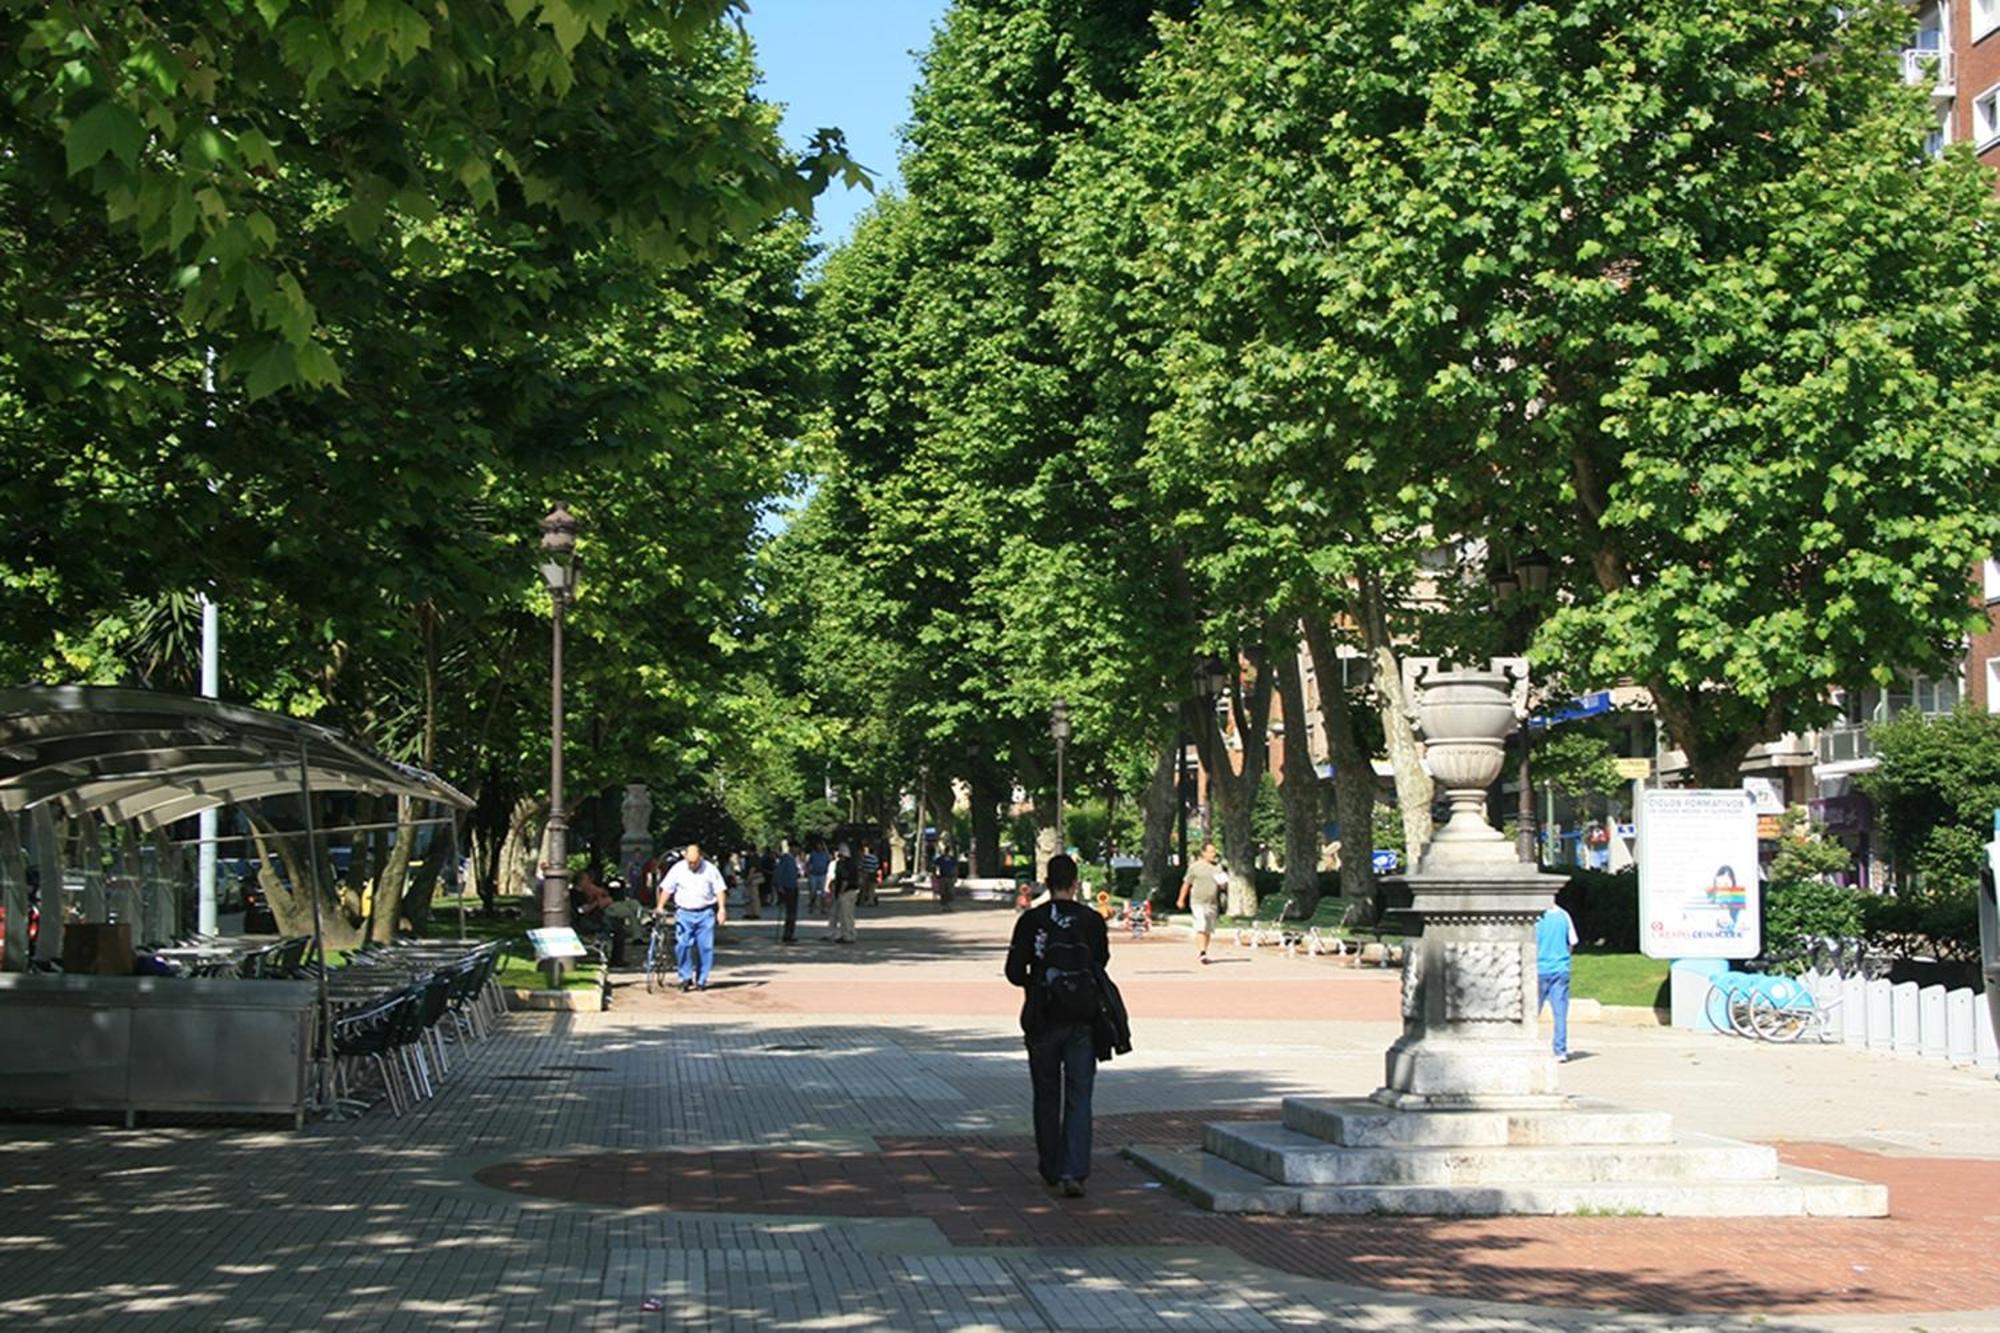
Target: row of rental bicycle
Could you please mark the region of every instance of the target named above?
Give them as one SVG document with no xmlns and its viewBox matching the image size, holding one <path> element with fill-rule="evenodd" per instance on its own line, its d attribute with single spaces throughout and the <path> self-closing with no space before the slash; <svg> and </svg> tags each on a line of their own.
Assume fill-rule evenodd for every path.
<svg viewBox="0 0 2000 1333">
<path fill-rule="evenodd" d="M 1705 998 L 1705 1015 L 1710 1026 L 1722 1032 L 1773 1043 L 1831 1039 L 1843 1000 L 1839 977 L 1844 974 L 1873 975 L 1886 970 L 1886 961 L 1868 956 L 1862 940 L 1826 937 L 1808 941 L 1804 947 L 1786 956 L 1761 960 L 1766 971 L 1728 971 L 1712 976 Z"/>
</svg>

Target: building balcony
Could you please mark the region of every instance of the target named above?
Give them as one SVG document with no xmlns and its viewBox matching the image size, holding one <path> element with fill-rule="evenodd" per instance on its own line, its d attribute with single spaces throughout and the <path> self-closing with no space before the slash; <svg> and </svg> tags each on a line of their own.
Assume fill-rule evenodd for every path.
<svg viewBox="0 0 2000 1333">
<path fill-rule="evenodd" d="M 1841 723 L 1817 732 L 1818 761 L 1822 765 L 1853 764 L 1874 758 L 1874 749 L 1868 736 L 1866 726 Z"/>
<path fill-rule="evenodd" d="M 1955 93 L 1954 73 L 1951 52 L 1936 48 L 1909 48 L 1900 53 L 1904 81 L 1911 86 L 1930 86 L 1932 97 L 1950 97 Z"/>
</svg>

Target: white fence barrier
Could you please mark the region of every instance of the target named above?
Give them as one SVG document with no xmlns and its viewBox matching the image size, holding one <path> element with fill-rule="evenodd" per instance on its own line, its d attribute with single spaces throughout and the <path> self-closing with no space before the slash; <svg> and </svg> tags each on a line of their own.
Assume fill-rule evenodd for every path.
<svg viewBox="0 0 2000 1333">
<path fill-rule="evenodd" d="M 1827 1007 L 1826 1040 L 1886 1050 L 2000 1071 L 2000 1047 L 1996 1046 L 1991 1010 L 1984 997 L 1969 989 L 1946 990 L 1943 986 L 1918 987 L 1914 982 L 1892 985 L 1886 979 L 1864 980 L 1861 976 L 1807 972 L 1802 980 L 1820 1004 Z"/>
</svg>

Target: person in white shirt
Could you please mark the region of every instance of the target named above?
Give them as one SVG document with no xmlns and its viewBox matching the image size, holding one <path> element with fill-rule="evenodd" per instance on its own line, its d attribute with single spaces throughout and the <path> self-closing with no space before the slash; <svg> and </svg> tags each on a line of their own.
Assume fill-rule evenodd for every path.
<svg viewBox="0 0 2000 1333">
<path fill-rule="evenodd" d="M 704 859 L 699 844 L 689 844 L 682 860 L 675 864 L 662 881 L 655 908 L 663 912 L 671 899 L 676 915 L 675 956 L 683 993 L 691 989 L 707 990 L 713 960 L 715 929 L 726 922 L 726 885 L 716 865 Z"/>
</svg>

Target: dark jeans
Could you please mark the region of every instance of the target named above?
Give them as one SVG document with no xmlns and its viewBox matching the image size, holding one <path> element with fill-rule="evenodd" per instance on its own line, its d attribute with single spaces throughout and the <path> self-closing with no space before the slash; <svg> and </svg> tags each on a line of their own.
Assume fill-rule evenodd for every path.
<svg viewBox="0 0 2000 1333">
<path fill-rule="evenodd" d="M 1048 1029 L 1027 1040 L 1033 1095 L 1033 1116 L 1040 1176 L 1049 1185 L 1067 1177 L 1081 1182 L 1089 1175 L 1092 1138 L 1091 1102 L 1096 1064 L 1092 1032 L 1089 1024 L 1065 1024 Z"/>
<path fill-rule="evenodd" d="M 783 909 L 783 922 L 782 939 L 786 941 L 794 940 L 799 903 L 799 892 L 794 888 L 789 891 L 780 890 L 778 896 Z"/>
</svg>

